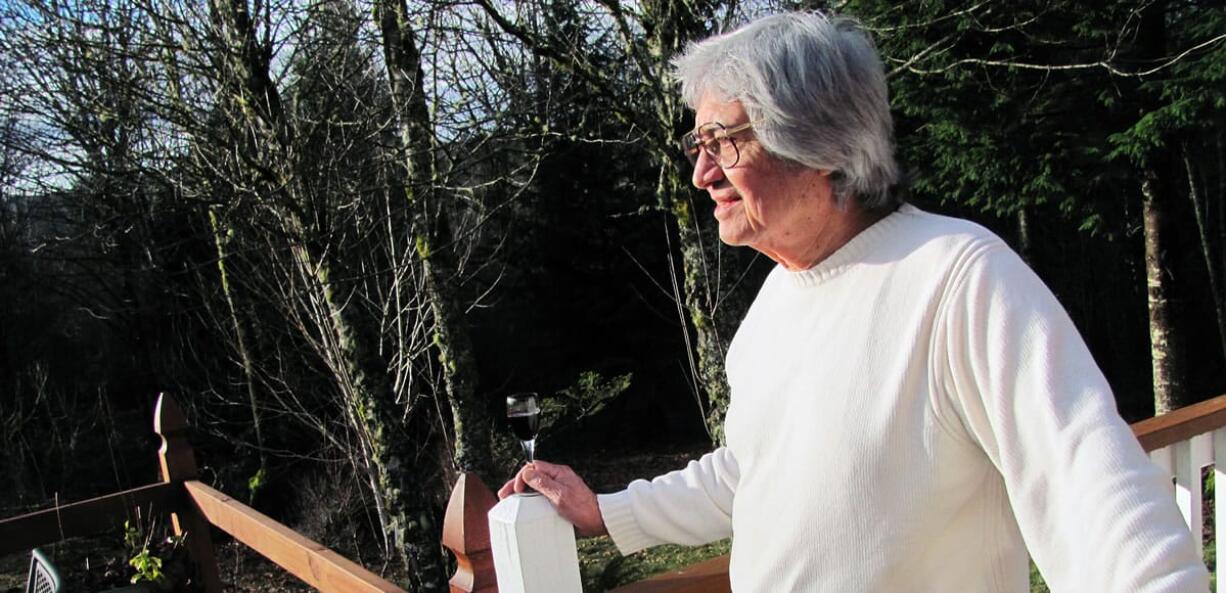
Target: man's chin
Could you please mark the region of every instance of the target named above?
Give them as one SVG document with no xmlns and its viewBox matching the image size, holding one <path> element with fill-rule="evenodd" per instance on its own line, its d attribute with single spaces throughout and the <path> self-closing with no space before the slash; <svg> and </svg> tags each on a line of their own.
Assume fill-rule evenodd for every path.
<svg viewBox="0 0 1226 593">
<path fill-rule="evenodd" d="M 719 228 L 719 239 L 725 244 L 731 246 L 743 246 L 747 245 L 746 238 L 742 232 L 725 227 L 722 223 Z"/>
</svg>

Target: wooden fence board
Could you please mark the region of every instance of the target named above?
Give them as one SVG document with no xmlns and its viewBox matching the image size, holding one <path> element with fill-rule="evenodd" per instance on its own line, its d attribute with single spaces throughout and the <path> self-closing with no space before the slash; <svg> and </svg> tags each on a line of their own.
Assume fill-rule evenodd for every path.
<svg viewBox="0 0 1226 593">
<path fill-rule="evenodd" d="M 1226 394 L 1209 400 L 1174 410 L 1166 414 L 1132 424 L 1134 434 L 1146 451 L 1152 451 L 1190 438 L 1195 435 L 1211 431 L 1226 425 Z"/>
<path fill-rule="evenodd" d="M 355 563 L 224 494 L 198 481 L 191 480 L 184 483 L 188 496 L 198 512 L 211 524 L 224 531 L 308 584 L 324 593 L 405 593 L 401 589 Z"/>
<path fill-rule="evenodd" d="M 610 591 L 609 593 L 731 593 L 728 576 L 729 556 L 725 555 L 688 566 L 682 570 L 672 571 L 654 576 L 647 580 L 635 582 Z"/>
<path fill-rule="evenodd" d="M 137 509 L 146 517 L 176 511 L 182 503 L 181 491 L 176 484 L 157 483 L 82 501 L 68 504 L 11 518 L 0 520 L 0 555 L 13 553 L 52 543 L 66 538 L 92 535 L 114 528 L 121 527 L 126 520 L 136 517 Z"/>
</svg>

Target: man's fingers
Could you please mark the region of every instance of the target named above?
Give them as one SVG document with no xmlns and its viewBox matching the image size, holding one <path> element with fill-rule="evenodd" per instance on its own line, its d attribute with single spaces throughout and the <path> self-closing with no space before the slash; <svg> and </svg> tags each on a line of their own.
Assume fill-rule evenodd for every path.
<svg viewBox="0 0 1226 593">
<path fill-rule="evenodd" d="M 562 484 L 552 478 L 543 472 L 533 468 L 529 468 L 520 474 L 528 486 L 545 496 L 556 506 L 562 497 Z"/>
<path fill-rule="evenodd" d="M 576 489 L 583 490 L 588 488 L 581 478 L 569 466 L 537 461 L 529 466 L 539 474 L 557 483 L 559 489 Z"/>
<path fill-rule="evenodd" d="M 556 482 L 561 488 L 571 490 L 584 490 L 588 489 L 586 483 L 569 466 L 548 464 L 537 469 L 546 476 Z"/>
<path fill-rule="evenodd" d="M 498 490 L 497 495 L 500 500 L 505 498 L 513 494 L 521 493 L 529 488 L 524 478 L 524 473 L 533 466 L 530 464 L 523 467 L 508 481 Z"/>
<path fill-rule="evenodd" d="M 528 466 L 550 478 L 556 480 L 565 475 L 574 473 L 572 469 L 568 466 L 550 463 L 543 461 L 535 461 Z"/>
</svg>

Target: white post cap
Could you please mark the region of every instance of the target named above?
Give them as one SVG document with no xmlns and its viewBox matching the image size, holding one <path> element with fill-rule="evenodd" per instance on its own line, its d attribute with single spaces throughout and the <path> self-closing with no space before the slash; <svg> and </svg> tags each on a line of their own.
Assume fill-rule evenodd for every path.
<svg viewBox="0 0 1226 593">
<path fill-rule="evenodd" d="M 582 593 L 578 562 L 574 527 L 559 515 L 553 506 L 543 495 L 511 495 L 493 507 L 488 514 L 491 548 L 500 593 Z"/>
</svg>

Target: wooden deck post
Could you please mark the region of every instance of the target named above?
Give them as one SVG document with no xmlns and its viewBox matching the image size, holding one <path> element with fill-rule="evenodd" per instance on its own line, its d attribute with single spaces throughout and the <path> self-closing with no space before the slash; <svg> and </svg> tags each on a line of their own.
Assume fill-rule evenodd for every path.
<svg viewBox="0 0 1226 593">
<path fill-rule="evenodd" d="M 497 503 L 497 498 L 475 473 L 465 472 L 460 476 L 453 489 L 444 518 L 442 543 L 457 557 L 457 569 L 450 581 L 450 593 L 498 593 L 490 542 L 487 514 Z"/>
<path fill-rule="evenodd" d="M 154 420 L 154 431 L 161 436 L 163 443 L 159 451 L 163 482 L 182 484 L 184 481 L 198 478 L 198 471 L 193 452 L 187 438 L 188 426 L 183 412 L 171 397 L 163 393 L 159 395 Z M 222 589 L 210 533 L 210 526 L 184 492 L 185 510 L 171 515 L 173 525 L 176 535 L 187 533 L 186 544 L 196 569 L 196 574 L 207 593 L 220 593 Z"/>
</svg>

